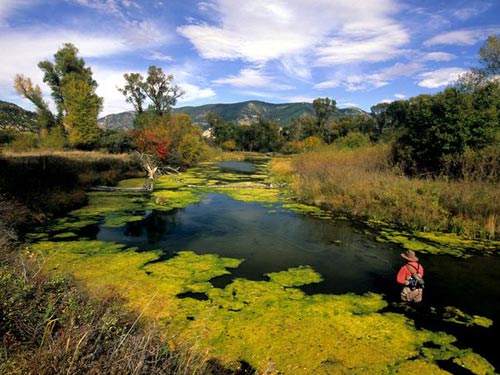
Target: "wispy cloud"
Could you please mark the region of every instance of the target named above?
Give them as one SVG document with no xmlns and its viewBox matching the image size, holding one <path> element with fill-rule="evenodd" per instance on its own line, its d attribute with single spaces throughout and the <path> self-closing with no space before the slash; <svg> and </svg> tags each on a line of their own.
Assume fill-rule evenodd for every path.
<svg viewBox="0 0 500 375">
<path fill-rule="evenodd" d="M 471 4 L 471 6 L 466 7 L 458 9 L 452 12 L 453 16 L 463 21 L 468 20 L 481 14 L 485 12 L 492 7 L 492 2 L 486 2 L 476 1 Z"/>
<path fill-rule="evenodd" d="M 0 3 L 0 27 L 4 27 L 7 26 L 7 19 L 11 16 L 27 7 L 34 4 L 38 2 L 38 0 L 2 0 Z"/>
<path fill-rule="evenodd" d="M 206 88 L 201 87 L 194 84 L 189 83 L 185 82 L 179 82 L 179 86 L 185 91 L 184 95 L 179 99 L 179 103 L 183 104 L 195 102 L 205 99 L 216 97 L 216 92 L 211 88 L 206 87 Z"/>
<path fill-rule="evenodd" d="M 166 55 L 160 52 L 156 51 L 152 51 L 149 56 L 148 59 L 150 60 L 154 60 L 164 62 L 171 62 L 174 60 L 172 56 Z"/>
<path fill-rule="evenodd" d="M 420 59 L 423 61 L 450 61 L 455 59 L 457 57 L 453 54 L 444 52 L 430 52 L 432 53 L 427 53 Z"/>
<path fill-rule="evenodd" d="M 397 63 L 392 66 L 382 69 L 374 73 L 345 75 L 339 73 L 333 79 L 316 84 L 314 87 L 318 89 L 326 89 L 338 87 L 343 87 L 349 92 L 370 90 L 382 87 L 388 85 L 393 80 L 402 77 L 407 77 L 411 76 L 417 72 L 422 70 L 423 66 L 421 63 L 417 62 L 407 63 Z"/>
<path fill-rule="evenodd" d="M 253 69 L 242 69 L 238 75 L 233 75 L 212 81 L 217 84 L 224 84 L 242 88 L 249 88 L 247 87 L 273 89 L 284 90 L 292 88 L 288 85 L 277 84 L 274 80 L 274 78 L 261 72 L 261 71 Z"/>
<path fill-rule="evenodd" d="M 454 82 L 463 74 L 467 72 L 466 70 L 461 68 L 455 67 L 448 68 L 444 68 L 438 69 L 434 71 L 426 72 L 419 75 L 419 80 L 418 85 L 421 87 L 430 88 L 434 89 L 446 86 Z"/>
<path fill-rule="evenodd" d="M 139 2 L 130 0 L 66 0 L 69 2 L 81 6 L 97 10 L 104 13 L 117 16 L 124 16 L 124 11 L 125 11 L 131 8 L 139 9 L 140 7 Z"/>
<path fill-rule="evenodd" d="M 424 46 L 428 47 L 438 45 L 453 45 L 468 46 L 473 45 L 477 43 L 486 39 L 488 35 L 493 34 L 500 32 L 500 27 L 495 27 L 491 28 L 469 29 L 456 30 L 440 34 L 431 38 L 424 42 Z"/>
<path fill-rule="evenodd" d="M 365 62 L 377 62 L 390 60 L 404 52 L 402 48 L 409 40 L 409 34 L 400 25 L 387 23 L 374 28 L 370 30 L 361 25 L 357 25 L 346 30 L 331 38 L 325 45 L 318 47 L 317 52 L 319 58 L 316 64 L 320 66 L 324 66 Z"/>
<path fill-rule="evenodd" d="M 315 56 L 319 66 L 366 61 L 382 61 L 392 58 L 400 52 L 400 48 L 409 40 L 408 32 L 390 16 L 399 9 L 395 0 L 377 0 L 360 4 L 354 1 L 336 0 L 312 0 L 307 2 L 293 1 L 289 2 L 260 0 L 242 3 L 231 0 L 217 0 L 210 4 L 218 10 L 219 22 L 212 25 L 208 24 L 185 25 L 178 28 L 179 33 L 190 40 L 203 58 L 210 59 L 240 59 L 247 61 L 260 63 L 278 59 L 289 58 L 284 65 L 285 69 L 292 71 L 293 57 Z M 303 77 L 308 77 L 309 73 L 304 68 L 304 64 L 300 64 L 302 69 L 297 71 Z"/>
</svg>

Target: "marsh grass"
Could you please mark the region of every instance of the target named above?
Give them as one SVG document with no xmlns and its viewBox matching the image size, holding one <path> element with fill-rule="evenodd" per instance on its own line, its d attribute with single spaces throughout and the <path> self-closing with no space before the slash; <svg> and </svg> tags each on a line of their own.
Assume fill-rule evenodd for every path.
<svg viewBox="0 0 500 375">
<path fill-rule="evenodd" d="M 49 277 L 43 274 L 27 260 L 23 260 L 23 273 L 16 272 L 14 268 L 2 267 L 0 271 L 0 292 L 2 299 L 2 316 L 0 327 L 2 342 L 0 346 L 0 373 L 5 374 L 206 374 L 215 374 L 213 368 L 216 363 L 210 362 L 206 352 L 194 350 L 188 345 L 181 345 L 162 335 L 159 327 L 149 324 L 138 314 L 124 308 L 124 302 L 114 290 L 101 291 L 99 301 L 89 297 L 72 279 L 58 276 Z"/>
<path fill-rule="evenodd" d="M 84 189 L 93 185 L 111 185 L 126 177 L 136 177 L 141 173 L 139 162 L 129 156 L 105 154 L 94 152 L 81 152 L 26 153 L 18 154 L 5 154 L 0 157 L 0 193 L 15 199 L 42 217 L 62 213 L 85 204 L 85 196 Z"/>
<path fill-rule="evenodd" d="M 275 170 L 278 175 L 286 174 L 291 182 L 292 194 L 299 200 L 348 215 L 366 219 L 383 221 L 414 230 L 451 232 L 470 238 L 498 238 L 500 234 L 500 222 L 497 218 L 500 212 L 500 190 L 494 183 L 477 181 L 448 181 L 444 179 L 416 178 L 407 178 L 389 165 L 389 150 L 388 146 L 373 146 L 352 151 L 329 148 L 322 151 L 302 154 L 291 159 L 289 170 L 285 166 L 275 165 Z"/>
</svg>

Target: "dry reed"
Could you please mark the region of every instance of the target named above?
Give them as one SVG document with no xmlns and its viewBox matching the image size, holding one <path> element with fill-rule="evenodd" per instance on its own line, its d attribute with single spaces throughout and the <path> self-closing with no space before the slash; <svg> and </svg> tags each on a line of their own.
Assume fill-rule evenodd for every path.
<svg viewBox="0 0 500 375">
<path fill-rule="evenodd" d="M 500 222 L 496 219 L 500 213 L 500 189 L 493 183 L 473 181 L 447 181 L 443 179 L 407 178 L 390 166 L 389 148 L 385 146 L 373 146 L 368 148 L 353 150 L 339 150 L 331 148 L 317 152 L 301 154 L 292 159 L 290 175 L 292 180 L 291 186 L 293 193 L 299 200 L 348 215 L 367 219 L 380 220 L 416 230 L 453 232 L 469 237 L 497 238 L 500 234 Z M 280 174 L 284 167 L 277 167 Z"/>
</svg>

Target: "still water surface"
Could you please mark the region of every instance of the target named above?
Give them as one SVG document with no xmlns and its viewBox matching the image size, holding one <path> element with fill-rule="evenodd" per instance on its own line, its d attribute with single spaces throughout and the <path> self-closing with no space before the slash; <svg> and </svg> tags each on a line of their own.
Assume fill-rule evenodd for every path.
<svg viewBox="0 0 500 375">
<path fill-rule="evenodd" d="M 376 242 L 362 225 L 346 220 L 324 220 L 295 213 L 282 208 L 279 204 L 273 206 L 236 201 L 222 194 L 207 194 L 203 201 L 183 209 L 175 209 L 169 212 L 151 210 L 143 213 L 144 219 L 118 228 L 95 227 L 93 232 L 95 239 L 120 243 L 135 247 L 142 251 L 162 249 L 164 260 L 174 256 L 177 251 L 190 250 L 200 254 L 217 254 L 228 257 L 245 259 L 243 263 L 229 275 L 212 280 L 215 287 L 223 287 L 236 277 L 264 281 L 266 273 L 284 270 L 301 265 L 309 265 L 323 276 L 324 282 L 303 287 L 307 293 L 361 293 L 372 292 L 384 294 L 389 302 L 398 302 L 400 288 L 396 285 L 395 276 L 403 261 L 399 254 L 404 250 L 396 245 Z M 424 292 L 424 301 L 415 312 L 407 313 L 423 328 L 446 331 L 458 337 L 458 346 L 471 347 L 499 369 L 500 361 L 496 345 L 492 345 L 500 333 L 500 256 L 475 256 L 465 259 L 444 255 L 418 254 L 425 269 L 426 288 Z M 444 306 L 454 306 L 471 315 L 475 314 L 493 319 L 494 323 L 490 328 L 470 327 L 444 322 L 439 318 L 439 313 Z M 245 173 L 254 173 L 253 166 L 242 163 L 228 162 L 220 166 L 233 170 L 238 169 Z M 400 308 L 392 306 L 388 309 L 403 312 Z M 431 308 L 435 308 L 438 314 L 431 313 Z"/>
</svg>

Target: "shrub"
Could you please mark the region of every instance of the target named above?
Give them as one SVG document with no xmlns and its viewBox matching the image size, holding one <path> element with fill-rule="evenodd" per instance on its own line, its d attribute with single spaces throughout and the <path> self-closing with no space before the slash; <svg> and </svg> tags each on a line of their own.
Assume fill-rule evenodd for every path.
<svg viewBox="0 0 500 375">
<path fill-rule="evenodd" d="M 15 152 L 20 152 L 29 151 L 37 148 L 39 143 L 38 136 L 33 133 L 17 133 L 14 139 L 6 148 L 7 150 Z"/>
<path fill-rule="evenodd" d="M 336 139 L 332 144 L 338 148 L 354 149 L 368 146 L 371 142 L 368 136 L 360 132 L 349 132 L 346 136 Z"/>
</svg>

